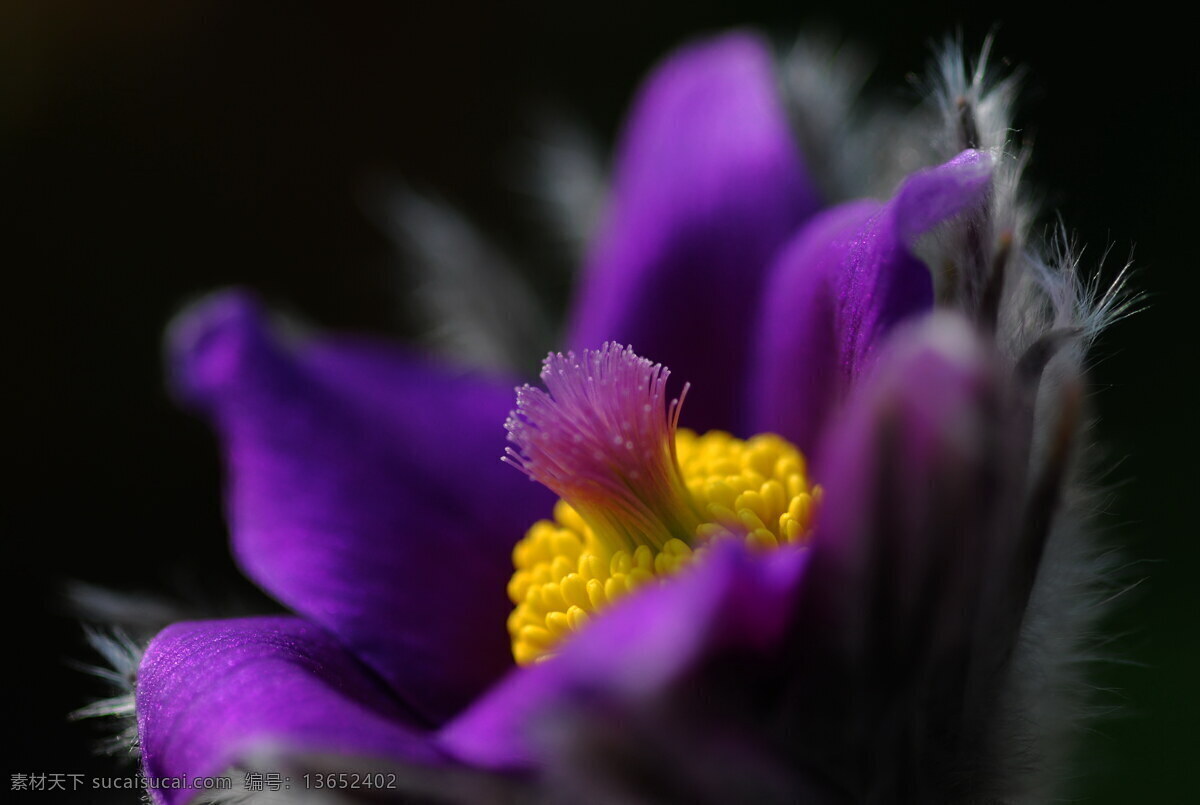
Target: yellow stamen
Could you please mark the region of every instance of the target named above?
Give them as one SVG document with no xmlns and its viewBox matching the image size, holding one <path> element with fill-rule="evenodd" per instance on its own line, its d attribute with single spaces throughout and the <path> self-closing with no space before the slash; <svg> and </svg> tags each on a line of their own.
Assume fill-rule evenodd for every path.
<svg viewBox="0 0 1200 805">
<path fill-rule="evenodd" d="M 515 607 L 507 622 L 515 660 L 522 665 L 551 656 L 558 642 L 579 628 L 594 613 L 633 590 L 679 571 L 716 539 L 740 539 L 754 549 L 766 550 L 807 540 L 821 488 L 810 485 L 801 453 L 778 435 L 763 434 L 744 441 L 717 430 L 700 436 L 681 428 L 674 435 L 678 465 L 695 509 L 704 519 L 690 534 L 684 532 L 663 541 L 639 540 L 634 548 L 625 537 L 618 541 L 603 529 L 597 533 L 569 503 L 559 499 L 552 520 L 537 521 L 512 551 L 516 571 L 508 584 L 508 594 Z"/>
</svg>

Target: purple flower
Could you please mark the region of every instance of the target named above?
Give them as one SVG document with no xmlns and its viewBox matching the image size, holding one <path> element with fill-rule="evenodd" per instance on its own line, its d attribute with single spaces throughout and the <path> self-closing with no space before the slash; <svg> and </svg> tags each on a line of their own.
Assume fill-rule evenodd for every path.
<svg viewBox="0 0 1200 805">
<path fill-rule="evenodd" d="M 226 458 L 231 545 L 241 569 L 294 615 L 177 623 L 152 640 L 139 667 L 136 696 L 143 772 L 153 781 L 218 775 L 231 769 L 383 770 L 408 795 L 453 801 L 670 802 L 1002 801 L 1040 791 L 1054 762 L 1059 713 L 1039 712 L 1041 694 L 1071 700 L 1064 678 L 1093 578 L 1072 500 L 1082 350 L 1115 305 L 1081 295 L 1070 258 L 1047 263 L 1027 242 L 1014 162 L 1004 153 L 1006 84 L 967 83 L 959 64 L 945 70 L 950 150 L 903 180 L 887 200 L 820 205 L 763 42 L 734 33 L 683 48 L 652 73 L 621 137 L 610 204 L 569 317 L 570 353 L 546 359 L 542 388 L 513 389 L 514 379 L 464 371 L 367 339 L 299 334 L 276 325 L 249 293 L 225 292 L 197 305 L 173 325 L 169 351 L 178 394 L 214 424 Z M 196 787 L 153 790 L 154 801 L 175 805 L 200 794 Z M 690 383 L 684 407 L 665 366 Z"/>
</svg>

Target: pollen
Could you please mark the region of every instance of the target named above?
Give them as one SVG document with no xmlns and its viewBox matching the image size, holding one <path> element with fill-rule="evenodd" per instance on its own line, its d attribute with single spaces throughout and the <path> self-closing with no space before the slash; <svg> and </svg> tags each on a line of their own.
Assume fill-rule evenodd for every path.
<svg viewBox="0 0 1200 805">
<path fill-rule="evenodd" d="M 665 435 L 672 443 L 664 451 L 670 457 L 680 485 L 672 505 L 688 513 L 687 527 L 655 525 L 653 534 L 638 535 L 638 519 L 614 530 L 610 519 L 593 520 L 583 514 L 596 504 L 587 496 L 583 512 L 564 496 L 555 506 L 552 520 L 537 521 L 513 550 L 514 573 L 507 587 L 514 608 L 507 622 L 514 658 L 522 666 L 552 656 L 558 644 L 612 602 L 646 585 L 657 583 L 697 560 L 717 540 L 736 539 L 759 551 L 807 542 L 821 489 L 809 483 L 802 454 L 778 435 L 762 434 L 743 441 L 719 430 L 700 435 L 674 426 L 673 417 Z"/>
<path fill-rule="evenodd" d="M 560 496 L 551 520 L 537 521 L 513 550 L 514 571 L 507 592 L 515 607 L 507 622 L 515 660 L 522 665 L 552 656 L 561 640 L 579 629 L 613 601 L 686 568 L 718 541 L 736 539 L 759 551 L 807 541 L 820 490 L 809 483 L 802 453 L 782 438 L 766 433 L 744 441 L 719 430 L 700 435 L 678 427 L 679 412 L 688 387 L 668 401 L 669 370 L 616 343 L 606 343 L 598 350 L 548 355 L 541 374 L 546 390 L 525 385 L 517 390 L 517 406 L 505 423 L 510 444 L 503 459 Z"/>
</svg>

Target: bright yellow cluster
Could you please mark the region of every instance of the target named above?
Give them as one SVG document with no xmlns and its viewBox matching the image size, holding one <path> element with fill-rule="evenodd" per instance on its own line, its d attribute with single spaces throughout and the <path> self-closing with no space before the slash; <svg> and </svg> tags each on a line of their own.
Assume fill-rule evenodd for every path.
<svg viewBox="0 0 1200 805">
<path fill-rule="evenodd" d="M 716 539 L 739 538 L 759 550 L 804 541 L 810 532 L 814 505 L 820 498 L 820 488 L 809 485 L 803 457 L 795 447 L 778 436 L 763 434 L 744 441 L 715 430 L 700 436 L 682 428 L 675 433 L 677 459 L 685 482 L 698 510 L 708 517 L 692 534 L 680 534 L 657 549 L 645 543 L 632 550 L 598 533 L 565 501 L 557 502 L 553 519 L 536 522 L 513 550 L 515 572 L 508 585 L 508 595 L 516 606 L 507 622 L 516 661 L 523 665 L 551 655 L 554 645 L 610 602 L 647 583 L 675 572 Z"/>
</svg>

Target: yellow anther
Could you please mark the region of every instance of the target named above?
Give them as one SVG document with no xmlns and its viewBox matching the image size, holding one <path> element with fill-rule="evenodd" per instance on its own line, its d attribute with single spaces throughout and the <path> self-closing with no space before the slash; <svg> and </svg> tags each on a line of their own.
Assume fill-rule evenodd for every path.
<svg viewBox="0 0 1200 805">
<path fill-rule="evenodd" d="M 740 512 L 743 510 L 749 510 L 759 517 L 764 511 L 764 501 L 761 495 L 757 491 L 749 490 L 740 494 L 736 499 L 734 508 Z"/>
<path fill-rule="evenodd" d="M 584 608 L 577 606 L 573 606 L 568 609 L 567 616 L 571 629 L 579 629 L 588 619 L 588 615 Z"/>
<path fill-rule="evenodd" d="M 676 538 L 667 542 L 664 546 L 664 553 L 683 557 L 690 556 L 692 552 L 691 547 L 680 539 Z"/>
<path fill-rule="evenodd" d="M 586 527 L 584 521 L 572 507 L 561 499 L 556 502 L 554 509 L 554 517 L 556 522 L 564 529 L 576 535 L 584 534 Z M 542 523 L 546 523 L 546 521 L 538 521 Z"/>
<path fill-rule="evenodd" d="M 779 541 L 773 533 L 764 528 L 757 528 L 749 533 L 746 537 L 747 544 L 756 549 L 770 549 L 778 547 Z"/>
<path fill-rule="evenodd" d="M 587 589 L 588 599 L 591 606 L 586 609 L 595 610 L 605 606 L 608 602 L 604 582 L 594 578 L 587 581 Z"/>
<path fill-rule="evenodd" d="M 543 585 L 541 589 L 542 605 L 547 611 L 565 611 L 568 605 L 561 592 L 558 584 L 551 582 Z"/>
<path fill-rule="evenodd" d="M 554 519 L 536 522 L 513 550 L 515 572 L 508 585 L 508 595 L 516 606 L 507 623 L 517 664 L 529 664 L 552 655 L 558 642 L 583 626 L 590 617 L 629 592 L 676 573 L 716 539 L 739 538 L 755 550 L 769 550 L 788 543 L 803 542 L 809 534 L 820 491 L 807 481 L 803 456 L 791 445 L 777 436 L 763 435 L 742 441 L 717 430 L 700 436 L 683 429 L 677 431 L 675 444 L 680 470 L 696 511 L 708 517 L 690 532 L 655 542 L 648 540 L 632 545 L 616 544 L 597 535 L 573 507 L 561 500 L 554 507 Z"/>
<path fill-rule="evenodd" d="M 627 577 L 627 584 L 631 590 L 653 580 L 655 575 L 649 570 L 640 566 L 632 569 Z"/>
<path fill-rule="evenodd" d="M 548 648 L 552 643 L 552 638 L 548 630 L 544 628 L 532 625 L 527 625 L 520 628 L 519 637 L 520 641 L 544 648 Z"/>
<path fill-rule="evenodd" d="M 559 529 L 551 539 L 552 548 L 555 555 L 571 562 L 577 561 L 583 550 L 583 546 L 578 537 L 574 532 L 564 529 Z"/>
<path fill-rule="evenodd" d="M 511 578 L 508 584 L 507 591 L 510 600 L 515 601 L 524 601 L 528 588 L 532 582 L 528 571 L 517 571 Z"/>
<path fill-rule="evenodd" d="M 560 588 L 564 598 L 568 604 L 580 607 L 587 607 L 589 603 L 588 599 L 586 583 L 578 573 L 569 573 L 560 584 Z"/>
<path fill-rule="evenodd" d="M 767 513 L 786 509 L 788 504 L 783 487 L 777 480 L 772 479 L 764 483 L 760 489 L 760 494 L 763 500 L 763 508 L 759 513 L 765 519 L 769 514 Z"/>
<path fill-rule="evenodd" d="M 531 643 L 528 643 L 521 640 L 513 640 L 513 646 L 514 660 L 521 665 L 527 665 L 536 662 L 540 657 L 545 656 L 544 649 Z"/>
<path fill-rule="evenodd" d="M 553 639 L 557 640 L 570 632 L 571 626 L 568 615 L 565 611 L 555 611 L 547 614 L 546 618 L 547 630 Z"/>
<path fill-rule="evenodd" d="M 811 496 L 802 492 L 792 498 L 787 509 L 789 515 L 796 520 L 807 520 L 812 501 Z"/>
<path fill-rule="evenodd" d="M 556 579 L 561 578 L 574 571 L 577 565 L 576 562 L 564 555 L 559 555 L 554 557 L 551 564 L 551 578 Z"/>
<path fill-rule="evenodd" d="M 729 485 L 720 480 L 713 480 L 706 484 L 704 491 L 707 499 L 711 505 L 714 504 L 730 509 L 735 508 L 737 495 Z"/>
<path fill-rule="evenodd" d="M 794 541 L 803 537 L 804 527 L 801 522 L 791 518 L 786 525 L 785 534 L 788 541 Z"/>
<path fill-rule="evenodd" d="M 714 503 L 707 506 L 707 512 L 713 524 L 719 524 L 727 528 L 738 526 L 740 522 L 736 513 L 733 509 L 719 504 Z"/>
<path fill-rule="evenodd" d="M 704 523 L 697 528 L 696 535 L 700 540 L 707 541 L 721 537 L 729 533 L 726 528 L 715 523 Z"/>
<path fill-rule="evenodd" d="M 641 545 L 636 550 L 633 558 L 633 562 L 637 569 L 650 570 L 653 566 L 653 553 L 649 547 L 645 545 Z"/>
<path fill-rule="evenodd" d="M 758 515 L 753 511 L 747 508 L 739 510 L 738 516 L 746 531 L 765 530 L 765 525 Z"/>
</svg>

